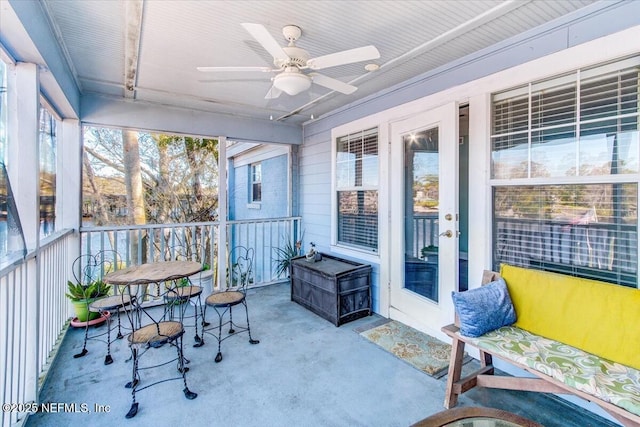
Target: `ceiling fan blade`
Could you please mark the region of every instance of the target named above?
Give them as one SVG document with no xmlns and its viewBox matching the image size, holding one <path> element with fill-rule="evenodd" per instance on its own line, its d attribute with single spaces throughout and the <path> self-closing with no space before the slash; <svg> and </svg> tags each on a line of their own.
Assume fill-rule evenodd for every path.
<svg viewBox="0 0 640 427">
<path fill-rule="evenodd" d="M 274 86 L 271 86 L 271 87 L 265 96 L 265 99 L 275 99 L 279 97 L 281 95 L 282 91 Z"/>
<path fill-rule="evenodd" d="M 380 58 L 380 54 L 375 46 L 370 45 L 363 47 L 347 50 L 310 59 L 307 61 L 307 65 L 310 69 L 315 70 L 327 68 L 335 66 L 376 59 Z"/>
<path fill-rule="evenodd" d="M 357 87 L 343 82 L 339 80 L 317 73 L 311 73 L 309 75 L 314 83 L 336 91 L 340 92 L 344 94 L 350 94 L 356 91 Z"/>
<path fill-rule="evenodd" d="M 278 43 L 262 24 L 243 23 L 242 26 L 275 58 L 285 62 L 289 60 L 289 57 Z"/>
<path fill-rule="evenodd" d="M 257 67 L 245 66 L 225 66 L 217 67 L 196 67 L 198 71 L 203 72 L 243 72 L 247 71 L 256 72 L 268 72 L 279 71 L 279 69 L 273 69 L 269 67 L 261 67 L 255 66 Z"/>
</svg>

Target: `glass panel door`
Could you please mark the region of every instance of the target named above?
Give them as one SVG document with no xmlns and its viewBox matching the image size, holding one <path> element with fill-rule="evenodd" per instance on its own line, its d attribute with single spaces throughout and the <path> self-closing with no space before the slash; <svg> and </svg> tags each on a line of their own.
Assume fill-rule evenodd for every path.
<svg viewBox="0 0 640 427">
<path fill-rule="evenodd" d="M 403 136 L 404 153 L 404 167 L 405 208 L 404 223 L 405 237 L 404 264 L 405 288 L 438 303 L 438 267 L 439 233 L 438 229 L 439 219 L 439 127 L 434 127 L 414 133 L 410 133 Z"/>
</svg>

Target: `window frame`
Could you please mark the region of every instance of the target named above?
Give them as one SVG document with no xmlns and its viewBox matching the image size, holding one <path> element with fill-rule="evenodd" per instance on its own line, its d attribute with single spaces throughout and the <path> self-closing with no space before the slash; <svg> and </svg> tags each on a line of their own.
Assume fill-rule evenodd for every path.
<svg viewBox="0 0 640 427">
<path fill-rule="evenodd" d="M 581 84 L 585 81 L 591 82 L 594 77 L 598 78 L 606 76 L 613 72 L 640 66 L 640 56 L 635 56 L 618 60 L 600 63 L 593 66 L 578 68 L 571 72 L 559 74 L 540 80 L 533 80 L 527 84 L 515 86 L 511 89 L 492 91 L 490 98 L 490 117 L 488 153 L 491 164 L 489 177 L 490 193 L 490 207 L 491 213 L 489 219 L 492 227 L 491 262 L 493 268 L 497 268 L 500 261 L 497 257 L 498 244 L 496 236 L 496 221 L 503 219 L 496 216 L 496 200 L 495 196 L 497 189 L 524 187 L 564 186 L 568 187 L 574 185 L 618 184 L 631 184 L 636 185 L 636 201 L 640 195 L 640 171 L 628 173 L 601 175 L 580 174 L 579 169 L 575 175 L 566 176 L 532 176 L 531 171 L 532 158 L 531 154 L 533 126 L 531 121 L 532 109 L 531 97 L 533 93 L 530 88 L 536 85 L 542 86 L 546 84 L 553 85 L 561 80 L 573 80 L 576 85 L 576 110 L 577 118 L 574 122 L 576 129 L 576 155 L 580 155 L 580 139 L 589 137 L 581 134 L 581 123 L 580 112 L 583 105 L 582 99 Z M 493 141 L 495 128 L 494 107 L 495 103 L 501 99 L 516 99 L 526 94 L 529 98 L 528 109 L 529 121 L 527 125 L 528 163 L 526 177 L 503 177 L 495 178 L 493 161 L 494 145 Z M 575 275 L 582 276 L 578 271 L 582 269 L 580 265 L 574 265 L 572 261 L 565 264 L 566 268 L 573 270 Z M 640 271 L 638 262 L 635 271 L 636 279 L 635 289 L 640 287 Z M 620 119 L 621 116 L 613 114 L 598 118 L 598 121 Z M 637 234 L 640 229 L 637 216 L 635 224 Z M 640 122 L 640 111 L 636 110 L 637 122 Z M 634 132 L 640 132 L 640 124 Z M 624 258 L 616 258 L 615 262 Z M 604 279 L 606 274 L 600 276 Z"/>
<path fill-rule="evenodd" d="M 0 152 L 2 167 L 0 171 L 3 175 L 0 182 L 4 183 L 3 187 L 0 191 L 3 195 L 5 202 L 1 204 L 3 211 L 6 212 L 4 232 L 0 234 L 2 241 L 0 244 L 0 269 L 5 267 L 18 259 L 23 259 L 27 251 L 21 220 L 15 201 L 15 197 L 12 193 L 12 186 L 6 168 L 8 161 L 9 128 L 10 124 L 9 105 L 9 97 L 10 83 L 8 75 L 10 64 L 6 62 L 0 56 Z M 10 222 L 14 223 L 17 229 L 12 240 L 10 236 Z"/>
<path fill-rule="evenodd" d="M 382 242 L 382 233 L 380 229 L 381 219 L 381 213 L 386 202 L 382 198 L 383 189 L 381 185 L 382 174 L 381 167 L 384 161 L 382 148 L 383 144 L 382 138 L 383 132 L 382 126 L 369 120 L 355 122 L 332 130 L 331 135 L 331 240 L 331 250 L 337 253 L 356 257 L 367 261 L 379 262 Z M 376 240 L 377 244 L 376 248 L 347 243 L 339 241 L 338 236 L 339 210 L 338 196 L 341 191 L 374 191 L 377 199 L 377 215 L 376 219 L 378 227 Z M 377 141 L 377 163 L 376 167 L 377 181 L 376 185 L 343 186 L 339 188 L 338 179 L 338 142 L 341 138 L 371 132 L 375 132 Z"/>
<path fill-rule="evenodd" d="M 256 162 L 249 165 L 249 203 L 259 205 L 262 203 L 262 162 Z M 259 197 L 256 199 L 255 189 L 255 185 L 259 185 L 260 189 Z M 256 175 L 255 170 L 258 169 L 259 171 L 259 180 L 255 179 Z"/>
<path fill-rule="evenodd" d="M 57 205 L 58 193 L 57 176 L 58 172 L 58 132 L 61 127 L 61 119 L 59 115 L 47 100 L 41 95 L 40 100 L 38 123 L 39 121 L 38 130 L 39 157 L 38 161 L 40 169 L 39 195 L 40 199 L 38 203 L 39 212 L 38 214 L 40 226 L 39 234 L 42 239 L 56 232 L 56 220 L 58 213 Z M 51 148 L 52 152 L 47 154 L 52 154 L 51 163 L 47 165 L 53 168 L 52 186 L 53 192 L 53 201 L 52 205 L 53 220 L 51 224 L 51 229 L 47 230 L 46 222 L 43 223 L 42 199 L 43 185 L 43 156 L 44 152 L 43 145 L 45 138 L 49 138 L 51 142 Z M 49 129 L 43 129 L 43 121 L 46 114 L 46 120 L 51 124 Z"/>
</svg>

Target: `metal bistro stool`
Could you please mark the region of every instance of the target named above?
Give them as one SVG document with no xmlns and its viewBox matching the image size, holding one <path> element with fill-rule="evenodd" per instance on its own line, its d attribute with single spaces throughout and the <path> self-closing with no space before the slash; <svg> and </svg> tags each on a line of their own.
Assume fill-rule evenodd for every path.
<svg viewBox="0 0 640 427">
<path fill-rule="evenodd" d="M 89 319 L 85 324 L 85 333 L 83 347 L 80 353 L 74 355 L 74 358 L 79 358 L 84 356 L 88 353 L 87 346 L 88 339 L 97 339 L 106 334 L 107 338 L 107 352 L 104 363 L 105 365 L 109 365 L 113 363 L 113 359 L 111 355 L 111 344 L 112 316 L 114 312 L 117 313 L 118 321 L 117 325 L 118 331 L 116 338 L 119 339 L 123 338 L 121 320 L 120 314 L 122 310 L 126 310 L 131 302 L 129 296 L 121 294 L 116 294 L 111 296 L 101 297 L 89 303 L 88 308 L 89 313 L 98 313 L 100 317 L 106 318 L 107 327 L 107 331 L 90 337 L 89 334 Z M 75 259 L 72 269 L 74 276 L 79 283 L 83 280 L 92 281 L 110 271 L 116 269 L 121 261 L 117 252 L 112 250 L 101 251 L 94 255 L 82 255 Z M 75 272 L 81 270 L 83 279 L 78 279 Z"/>
<path fill-rule="evenodd" d="M 253 339 L 251 335 L 247 303 L 246 298 L 247 287 L 251 277 L 254 258 L 254 249 L 237 246 L 230 251 L 227 265 L 229 270 L 229 286 L 227 290 L 213 293 L 205 299 L 205 315 L 207 307 L 212 307 L 218 315 L 218 323 L 217 328 L 215 326 L 205 331 L 216 338 L 218 342 L 218 351 L 215 358 L 216 364 L 222 360 L 221 346 L 221 342 L 237 333 L 248 332 L 250 344 L 258 344 L 259 340 Z M 232 308 L 240 303 L 245 307 L 246 321 L 246 326 L 240 326 L 233 321 Z M 222 329 L 224 325 L 229 325 L 228 335 L 222 337 Z M 224 321 L 224 317 L 228 311 L 230 320 Z M 217 329 L 217 334 L 210 330 Z"/>
<path fill-rule="evenodd" d="M 194 340 L 195 342 L 194 347 L 199 347 L 204 345 L 204 341 L 198 332 L 199 323 L 202 327 L 202 333 L 204 333 L 204 328 L 210 324 L 205 321 L 201 296 L 204 290 L 202 286 L 197 286 L 192 283 L 188 276 L 180 279 L 170 291 L 165 293 L 164 298 L 165 306 L 169 311 L 172 319 L 176 307 L 180 307 L 183 311 L 179 314 L 184 321 L 186 308 L 183 304 L 189 304 L 194 306 L 194 327 L 195 331 Z M 169 261 L 173 260 L 180 261 L 188 261 L 194 258 L 199 258 L 200 252 L 197 246 L 189 246 L 177 245 L 166 249 L 168 252 L 165 257 L 165 261 Z M 197 274 L 201 274 L 200 270 Z"/>
</svg>

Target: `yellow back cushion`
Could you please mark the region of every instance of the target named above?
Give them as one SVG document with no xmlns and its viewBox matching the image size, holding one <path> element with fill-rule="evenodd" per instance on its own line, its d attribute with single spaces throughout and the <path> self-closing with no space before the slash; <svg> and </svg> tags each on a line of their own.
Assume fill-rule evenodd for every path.
<svg viewBox="0 0 640 427">
<path fill-rule="evenodd" d="M 562 342 L 607 359 L 640 369 L 640 290 L 582 278 L 506 265 L 502 265 L 500 273 L 506 282 L 517 316 L 516 326 L 538 335 Z"/>
</svg>

